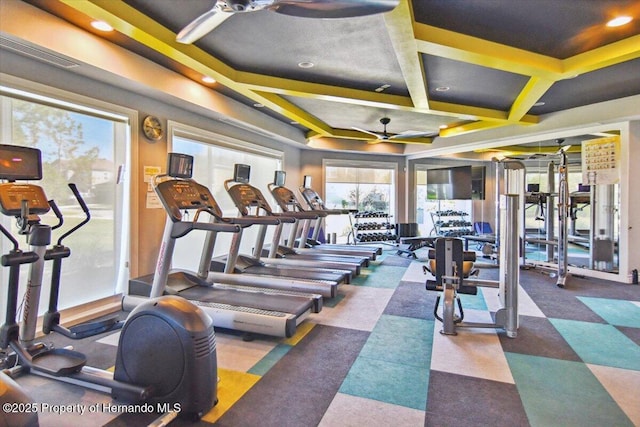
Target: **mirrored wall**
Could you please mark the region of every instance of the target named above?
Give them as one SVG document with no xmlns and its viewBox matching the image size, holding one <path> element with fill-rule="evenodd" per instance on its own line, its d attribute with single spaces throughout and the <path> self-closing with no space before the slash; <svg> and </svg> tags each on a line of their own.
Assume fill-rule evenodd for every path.
<svg viewBox="0 0 640 427">
<path fill-rule="evenodd" d="M 506 157 L 522 160 L 526 167 L 525 212 L 525 262 L 532 264 L 552 264 L 558 261 L 558 238 L 561 234 L 561 228 L 566 226 L 568 243 L 568 262 L 570 266 L 613 273 L 617 273 L 619 269 L 618 251 L 620 232 L 619 226 L 620 196 L 620 158 L 619 137 L 615 131 L 583 135 L 518 146 L 504 147 Z M 563 179 L 567 182 L 567 199 L 562 198 L 561 187 Z M 566 175 L 560 172 L 566 169 Z"/>
</svg>

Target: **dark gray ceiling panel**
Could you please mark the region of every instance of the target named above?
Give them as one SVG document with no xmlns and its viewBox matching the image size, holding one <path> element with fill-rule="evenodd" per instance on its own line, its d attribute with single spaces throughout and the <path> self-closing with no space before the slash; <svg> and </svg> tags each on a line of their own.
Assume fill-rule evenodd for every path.
<svg viewBox="0 0 640 427">
<path fill-rule="evenodd" d="M 529 79 L 525 76 L 452 60 L 425 54 L 422 55 L 430 100 L 448 102 L 507 111 L 511 106 L 514 100 Z M 450 88 L 443 92 L 444 88 Z"/>
<path fill-rule="evenodd" d="M 640 32 L 640 19 L 636 19 L 629 25 L 617 28 L 605 28 L 604 23 L 616 16 L 626 14 L 637 17 L 640 10 L 640 3 L 636 0 L 412 0 L 415 21 L 425 24 L 558 58 L 564 58 L 629 37 Z"/>
</svg>

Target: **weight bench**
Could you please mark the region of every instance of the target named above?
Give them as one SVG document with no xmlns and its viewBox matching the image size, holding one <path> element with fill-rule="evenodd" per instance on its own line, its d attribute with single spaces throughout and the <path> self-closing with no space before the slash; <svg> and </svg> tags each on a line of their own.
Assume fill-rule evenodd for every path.
<svg viewBox="0 0 640 427">
<path fill-rule="evenodd" d="M 405 254 L 413 259 L 417 259 L 415 251 L 423 247 L 429 246 L 433 247 L 434 241 L 437 239 L 434 237 L 401 237 L 400 242 L 396 255 L 401 255 Z"/>
</svg>

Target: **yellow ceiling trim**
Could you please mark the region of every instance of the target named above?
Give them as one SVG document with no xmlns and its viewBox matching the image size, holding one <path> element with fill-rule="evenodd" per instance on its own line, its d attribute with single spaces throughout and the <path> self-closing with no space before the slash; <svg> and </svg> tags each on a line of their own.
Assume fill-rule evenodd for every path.
<svg viewBox="0 0 640 427">
<path fill-rule="evenodd" d="M 483 130 L 487 130 L 504 126 L 508 123 L 501 122 L 489 121 L 476 121 L 462 124 L 455 126 L 451 126 L 445 129 L 440 129 L 440 136 L 444 138 L 450 137 Z"/>
<path fill-rule="evenodd" d="M 568 58 L 563 61 L 564 71 L 564 75 L 568 78 L 620 63 L 640 57 L 640 35 L 636 35 L 623 40 L 606 45 Z"/>
<path fill-rule="evenodd" d="M 424 76 L 424 70 L 420 55 L 418 54 L 413 31 L 412 24 L 414 20 L 411 6 L 408 0 L 402 0 L 398 6 L 392 11 L 383 15 L 388 34 L 390 38 L 400 67 L 412 101 L 415 107 L 429 109 L 429 104 L 427 86 Z"/>
<path fill-rule="evenodd" d="M 332 135 L 332 129 L 319 119 L 281 97 L 275 94 L 263 92 L 265 93 L 255 93 L 262 100 L 261 103 L 266 107 L 285 116 L 290 119 L 296 121 L 302 125 L 324 136 Z"/>
<path fill-rule="evenodd" d="M 527 114 L 521 117 L 519 120 L 511 122 L 506 112 L 499 110 L 449 103 L 431 100 L 430 103 L 432 108 L 443 113 L 456 115 L 465 120 L 486 120 L 514 124 L 536 124 L 539 120 L 537 116 Z"/>
<path fill-rule="evenodd" d="M 514 73 L 531 76 L 539 76 L 554 80 L 563 70 L 562 62 L 558 59 L 497 43 L 419 23 L 414 23 L 414 31 L 417 47 L 420 52 L 472 64 Z"/>
<path fill-rule="evenodd" d="M 294 80 L 271 76 L 237 71 L 237 83 L 242 85 L 246 88 L 254 91 L 269 92 L 284 95 L 362 105 L 374 107 L 412 111 L 413 107 L 411 99 L 405 96 L 380 93 L 368 91 Z"/>
<path fill-rule="evenodd" d="M 436 101 L 430 101 L 431 108 L 416 108 L 412 106 L 412 100 L 408 97 L 326 85 L 315 83 L 291 80 L 276 77 L 243 72 L 237 72 L 238 79 L 237 83 L 243 85 L 248 89 L 259 92 L 269 92 L 284 95 L 353 104 L 393 110 L 400 110 L 428 114 L 447 116 L 452 114 L 466 117 L 471 115 L 473 119 L 501 120 L 508 121 L 507 113 L 503 111 Z M 537 123 L 537 116 L 526 115 L 519 121 L 523 124 Z"/>
<path fill-rule="evenodd" d="M 489 152 L 509 152 L 510 155 L 525 154 L 531 155 L 536 154 L 552 155 L 558 153 L 559 146 L 523 146 L 514 145 L 510 146 L 505 146 L 492 148 L 473 150 L 478 153 Z M 571 145 L 568 149 L 566 148 L 563 150 L 568 153 L 581 153 L 581 145 Z"/>
<path fill-rule="evenodd" d="M 535 77 L 531 77 L 514 102 L 511 107 L 508 118 L 509 121 L 519 121 L 547 91 L 556 81 Z"/>
</svg>

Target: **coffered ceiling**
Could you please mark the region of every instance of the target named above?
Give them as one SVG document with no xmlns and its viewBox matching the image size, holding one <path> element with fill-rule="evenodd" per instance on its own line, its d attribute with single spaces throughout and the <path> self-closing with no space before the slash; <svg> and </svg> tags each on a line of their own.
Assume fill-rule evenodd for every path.
<svg viewBox="0 0 640 427">
<path fill-rule="evenodd" d="M 391 12 L 350 18 L 322 19 L 294 17 L 265 10 L 232 14 L 212 31 L 190 45 L 178 43 L 175 35 L 187 24 L 213 7 L 215 0 L 25 0 L 30 3 L 199 82 L 202 76 L 214 77 L 215 83 L 201 83 L 300 130 L 309 140 L 354 140 L 365 146 L 377 139 L 369 132 L 383 133 L 382 117 L 389 117 L 388 134 L 421 133 L 433 136 L 389 140 L 393 143 L 430 144 L 433 140 L 508 126 L 536 126 L 551 114 L 578 107 L 640 94 L 640 3 L 636 0 L 571 1 L 567 0 L 402 0 Z M 98 33 L 88 25 L 95 19 L 107 21 L 116 33 Z M 618 16 L 633 17 L 629 24 L 609 28 L 605 23 Z"/>
</svg>

